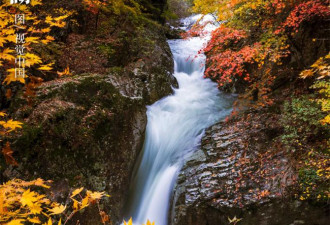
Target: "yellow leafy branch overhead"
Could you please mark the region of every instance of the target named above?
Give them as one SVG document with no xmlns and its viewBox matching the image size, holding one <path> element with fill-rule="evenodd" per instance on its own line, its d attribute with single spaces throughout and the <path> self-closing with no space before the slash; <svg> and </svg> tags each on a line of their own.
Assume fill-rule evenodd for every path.
<svg viewBox="0 0 330 225">
<path fill-rule="evenodd" d="M 26 222 L 37 224 L 50 225 L 54 224 L 58 225 L 62 225 L 62 220 L 67 222 L 77 211 L 89 206 L 92 201 L 98 200 L 102 197 L 109 196 L 101 192 L 94 192 L 87 190 L 86 191 L 85 195 L 80 195 L 84 188 L 75 189 L 71 196 L 75 197 L 79 194 L 80 198 L 82 198 L 79 209 L 75 210 L 75 205 L 78 201 L 72 198 L 74 211 L 69 215 L 66 215 L 66 211 L 70 208 L 70 204 L 66 205 L 63 205 L 51 200 L 45 195 L 41 193 L 42 189 L 35 189 L 35 186 L 49 189 L 48 183 L 52 181 L 45 181 L 39 178 L 31 181 L 25 181 L 18 179 L 14 179 L 5 183 L 0 185 L 0 224 L 8 225 L 9 224 L 26 224 Z M 100 215 L 103 214 L 102 221 L 105 213 L 100 211 Z"/>
<path fill-rule="evenodd" d="M 10 1 L 6 1 L 0 5 L 0 48 L 1 46 L 0 55 L 0 65 L 6 69 L 7 73 L 3 84 L 9 85 L 12 82 L 17 82 L 25 83 L 25 78 L 16 78 L 13 71 L 16 54 L 14 50 L 16 45 L 16 34 L 19 32 L 25 34 L 25 41 L 24 45 L 26 49 L 24 58 L 25 58 L 26 73 L 30 70 L 30 66 L 45 72 L 53 70 L 52 63 L 46 62 L 33 50 L 35 44 L 41 44 L 45 45 L 55 40 L 50 34 L 52 28 L 57 27 L 61 28 L 65 26 L 67 18 L 73 14 L 73 12 L 67 11 L 64 13 L 60 11 L 56 11 L 56 16 L 48 15 L 45 20 L 42 15 L 37 14 L 33 8 L 38 5 L 42 5 L 42 0 L 32 0 L 29 5 L 23 4 L 10 4 Z M 14 25 L 15 16 L 12 11 L 20 12 L 25 15 L 25 24 Z M 28 72 L 25 77 L 28 77 Z"/>
</svg>

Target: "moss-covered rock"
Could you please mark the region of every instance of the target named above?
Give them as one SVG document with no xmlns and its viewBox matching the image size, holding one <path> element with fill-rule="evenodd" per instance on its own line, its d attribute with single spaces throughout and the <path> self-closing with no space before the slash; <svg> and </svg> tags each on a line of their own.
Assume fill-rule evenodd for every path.
<svg viewBox="0 0 330 225">
<path fill-rule="evenodd" d="M 163 33 L 158 28 L 148 30 L 153 41 L 148 44 L 149 56 L 137 61 L 130 62 L 126 67 L 113 67 L 108 69 L 108 74 L 95 74 L 87 73 L 43 83 L 37 90 L 37 96 L 32 106 L 26 106 L 24 98 L 15 98 L 11 103 L 9 111 L 17 120 L 24 121 L 24 127 L 11 141 L 15 156 L 19 163 L 19 168 L 1 166 L 1 176 L 3 180 L 19 177 L 26 180 L 40 177 L 44 179 L 50 179 L 54 181 L 55 196 L 64 196 L 60 192 L 71 188 L 83 186 L 96 191 L 105 191 L 112 196 L 102 207 L 110 214 L 113 224 L 119 223 L 122 219 L 122 206 L 126 199 L 133 164 L 143 143 L 146 123 L 146 105 L 150 104 L 172 92 L 171 86 L 175 85 L 175 80 L 172 76 L 173 63 L 170 50 Z M 99 217 L 91 216 L 92 209 L 79 217 L 82 224 L 99 224 Z"/>
</svg>

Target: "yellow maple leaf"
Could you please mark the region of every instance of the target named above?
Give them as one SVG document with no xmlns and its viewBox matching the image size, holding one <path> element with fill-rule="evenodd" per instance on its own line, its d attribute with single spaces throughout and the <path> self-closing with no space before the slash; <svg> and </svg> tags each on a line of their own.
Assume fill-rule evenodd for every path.
<svg viewBox="0 0 330 225">
<path fill-rule="evenodd" d="M 104 196 L 104 192 L 88 192 L 89 197 L 93 200 L 98 200 L 102 198 Z"/>
<path fill-rule="evenodd" d="M 49 41 L 45 39 L 44 39 L 40 41 L 44 44 L 50 43 L 49 42 L 51 41 Z"/>
<path fill-rule="evenodd" d="M 5 41 L 7 41 L 5 37 L 1 37 L 0 35 L 0 47 L 3 47 L 3 44 L 7 42 Z"/>
<path fill-rule="evenodd" d="M 39 224 L 41 224 L 41 222 L 39 218 L 38 217 L 34 217 L 32 218 L 28 218 L 28 221 L 32 223 Z"/>
<path fill-rule="evenodd" d="M 49 24 L 52 28 L 53 26 L 61 28 L 65 26 L 66 24 L 66 22 L 61 20 L 63 19 L 63 17 L 57 18 L 53 18 L 49 16 L 47 16 L 45 22 Z M 65 18 L 67 17 L 66 15 Z"/>
<path fill-rule="evenodd" d="M 3 215 L 4 213 L 4 207 L 5 195 L 5 191 L 1 189 L 0 190 L 1 190 L 0 193 L 0 215 Z"/>
<path fill-rule="evenodd" d="M 330 124 L 330 115 L 327 115 L 325 118 L 320 121 L 323 125 L 328 124 Z"/>
<path fill-rule="evenodd" d="M 60 214 L 64 212 L 66 208 L 66 206 L 62 205 L 60 205 L 55 207 L 51 209 L 48 210 L 52 213 L 50 215 Z"/>
<path fill-rule="evenodd" d="M 42 224 L 45 225 L 52 225 L 52 221 L 50 217 L 48 221 L 49 222 Z"/>
<path fill-rule="evenodd" d="M 42 63 L 42 61 L 40 57 L 34 54 L 30 53 L 26 53 L 24 57 L 26 61 L 25 64 L 28 68 L 29 67 L 32 65 L 38 64 Z"/>
<path fill-rule="evenodd" d="M 46 40 L 50 41 L 54 41 L 56 39 L 54 37 L 50 36 L 46 36 Z"/>
<path fill-rule="evenodd" d="M 146 224 L 142 224 L 145 225 L 155 225 L 155 222 L 153 222 L 151 223 L 148 219 Z"/>
<path fill-rule="evenodd" d="M 45 181 L 43 179 L 39 178 L 34 181 L 34 185 L 39 186 L 46 188 L 50 188 L 50 186 L 46 185 L 45 186 Z"/>
<path fill-rule="evenodd" d="M 241 218 L 237 218 L 236 216 L 232 219 L 231 220 L 228 216 L 229 223 L 235 223 L 235 224 L 243 219 Z"/>
<path fill-rule="evenodd" d="M 23 222 L 26 220 L 20 219 L 15 219 L 6 224 L 7 225 L 23 225 L 22 221 Z"/>
<path fill-rule="evenodd" d="M 23 193 L 21 198 L 20 201 L 23 206 L 27 205 L 28 206 L 30 207 L 33 206 L 34 202 L 38 200 L 37 199 L 35 196 L 36 196 L 35 192 L 31 192 L 29 188 L 28 190 L 27 190 Z"/>
<path fill-rule="evenodd" d="M 40 214 L 42 210 L 41 205 L 42 204 L 36 203 L 32 204 L 34 205 L 29 206 L 30 212 L 33 214 Z"/>
<path fill-rule="evenodd" d="M 55 21 L 58 21 L 66 19 L 68 16 L 69 15 L 64 15 L 54 18 Z"/>
<path fill-rule="evenodd" d="M 52 30 L 48 27 L 46 28 L 41 29 L 41 32 L 46 33 L 48 33 Z"/>
<path fill-rule="evenodd" d="M 72 75 L 70 71 L 70 69 L 68 65 L 63 72 L 58 72 L 56 73 L 60 76 L 67 75 Z"/>
<path fill-rule="evenodd" d="M 81 191 L 85 188 L 83 187 L 76 189 L 73 191 L 71 196 L 69 197 L 72 198 L 78 194 L 82 192 Z"/>
<path fill-rule="evenodd" d="M 81 208 L 79 209 L 82 209 L 88 206 L 89 206 L 89 197 L 87 196 L 82 200 L 81 204 Z"/>
<path fill-rule="evenodd" d="M 78 211 L 79 209 L 79 204 L 77 200 L 73 200 L 74 202 L 73 203 L 73 207 L 74 211 Z"/>
<path fill-rule="evenodd" d="M 33 33 L 38 33 L 38 29 L 35 29 L 35 27 L 29 27 L 27 31 Z"/>
<path fill-rule="evenodd" d="M 5 33 L 7 35 L 12 35 L 12 34 L 16 37 L 15 33 L 15 29 L 11 27 L 7 29 L 3 29 L 3 33 Z"/>
<path fill-rule="evenodd" d="M 8 48 L 5 49 L 0 53 L 0 59 L 9 60 L 9 61 L 11 60 L 15 60 L 15 57 L 9 53 L 11 53 L 15 51 Z"/>
<path fill-rule="evenodd" d="M 28 10 L 28 8 L 26 4 L 17 4 L 16 7 L 20 10 L 18 11 L 23 11 L 23 12 Z"/>
<path fill-rule="evenodd" d="M 0 117 L 3 117 L 7 115 L 6 113 L 2 112 L 0 112 Z"/>
<path fill-rule="evenodd" d="M 31 0 L 30 4 L 33 6 L 37 5 L 41 5 L 42 4 L 41 0 Z"/>
<path fill-rule="evenodd" d="M 306 70 L 304 70 L 304 71 L 300 73 L 300 77 L 304 79 L 307 79 L 305 78 L 310 77 L 314 75 L 314 71 L 310 69 Z"/>
<path fill-rule="evenodd" d="M 16 41 L 16 35 L 8 35 L 6 38 L 7 41 L 10 42 L 15 43 Z"/>
<path fill-rule="evenodd" d="M 45 21 L 46 23 L 51 24 L 53 20 L 54 19 L 50 16 L 47 16 L 45 19 Z"/>
<path fill-rule="evenodd" d="M 41 23 L 41 20 L 35 20 L 33 23 L 33 25 L 37 25 Z M 34 18 L 37 19 L 37 17 Z"/>
<path fill-rule="evenodd" d="M 6 83 L 7 85 L 11 83 L 11 82 L 15 82 L 17 81 L 23 83 L 25 83 L 25 78 L 23 77 L 16 77 L 15 74 L 15 68 L 10 68 L 12 69 L 7 69 L 8 74 L 7 75 L 4 80 L 3 83 Z M 26 76 L 27 78 L 27 75 Z"/>
<path fill-rule="evenodd" d="M 39 43 L 39 39 L 41 38 L 38 37 L 26 37 L 25 39 L 26 43 Z"/>
<path fill-rule="evenodd" d="M 58 223 L 58 225 L 59 225 L 63 224 L 61 222 L 61 218 Z"/>
<path fill-rule="evenodd" d="M 51 63 L 43 65 L 38 68 L 39 70 L 48 71 L 53 69 L 52 66 L 54 63 Z"/>
<path fill-rule="evenodd" d="M 8 132 L 11 132 L 18 128 L 22 128 L 22 126 L 21 126 L 23 123 L 16 121 L 10 120 L 6 122 L 2 121 L 0 121 L 0 125 L 2 125 L 5 129 L 9 129 Z"/>
<path fill-rule="evenodd" d="M 130 219 L 127 223 L 124 219 L 124 225 L 133 225 L 132 218 L 130 218 Z"/>
</svg>

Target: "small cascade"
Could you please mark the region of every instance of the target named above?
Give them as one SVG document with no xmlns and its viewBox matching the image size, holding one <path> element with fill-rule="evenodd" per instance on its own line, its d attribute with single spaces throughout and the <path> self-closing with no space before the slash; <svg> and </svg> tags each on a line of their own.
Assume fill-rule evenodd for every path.
<svg viewBox="0 0 330 225">
<path fill-rule="evenodd" d="M 144 223 L 148 220 L 155 221 L 155 225 L 167 225 L 170 200 L 178 173 L 184 162 L 186 157 L 194 151 L 199 144 L 205 128 L 224 118 L 230 113 L 233 98 L 218 91 L 217 84 L 208 79 L 203 78 L 205 67 L 205 55 L 197 53 L 209 39 L 209 35 L 204 37 L 194 37 L 186 40 L 182 39 L 172 40 L 168 41 L 173 54 L 175 67 L 174 74 L 178 82 L 179 87 L 174 90 L 174 94 L 162 99 L 147 108 L 147 114 L 148 121 L 147 125 L 144 146 L 134 174 L 132 179 L 129 200 L 129 207 L 126 212 L 127 216 L 133 218 L 134 225 L 140 225 Z M 201 15 L 196 15 L 187 18 L 182 21 L 184 25 L 183 29 L 189 29 L 190 25 L 197 21 Z M 211 23 L 204 28 L 210 31 L 217 27 Z M 213 20 L 213 18 L 206 16 L 204 20 Z"/>
</svg>

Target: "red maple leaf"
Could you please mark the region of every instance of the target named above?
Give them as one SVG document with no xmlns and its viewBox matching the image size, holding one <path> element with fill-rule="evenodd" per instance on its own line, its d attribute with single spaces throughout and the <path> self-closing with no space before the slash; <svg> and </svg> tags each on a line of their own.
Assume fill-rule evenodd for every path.
<svg viewBox="0 0 330 225">
<path fill-rule="evenodd" d="M 11 149 L 10 144 L 8 141 L 5 146 L 5 147 L 2 148 L 2 152 L 5 158 L 7 164 L 14 165 L 14 166 L 18 166 L 18 162 L 16 161 L 12 155 L 13 154 L 13 150 Z"/>
</svg>

